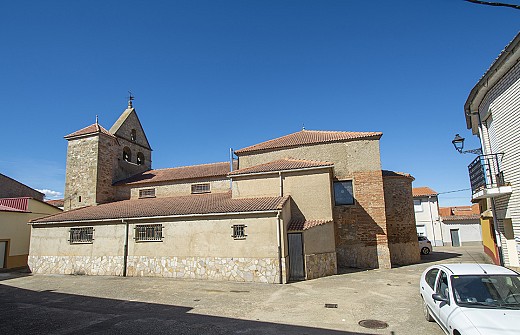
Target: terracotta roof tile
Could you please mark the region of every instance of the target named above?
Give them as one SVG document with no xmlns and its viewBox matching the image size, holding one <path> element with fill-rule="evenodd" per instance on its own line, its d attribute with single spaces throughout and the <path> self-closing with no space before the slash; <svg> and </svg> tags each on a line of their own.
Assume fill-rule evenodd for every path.
<svg viewBox="0 0 520 335">
<path fill-rule="evenodd" d="M 412 191 L 413 197 L 430 196 L 437 196 L 438 194 L 437 192 L 432 189 L 428 187 L 415 187 L 417 188 L 413 188 Z"/>
<path fill-rule="evenodd" d="M 457 215 L 445 216 L 441 216 L 441 219 L 444 221 L 451 221 L 470 220 L 476 220 L 480 219 L 480 215 L 472 214 L 470 215 Z"/>
<path fill-rule="evenodd" d="M 46 200 L 45 202 L 50 205 L 57 207 L 63 207 L 64 205 L 64 199 L 58 199 L 54 200 Z"/>
<path fill-rule="evenodd" d="M 296 147 L 304 145 L 353 140 L 366 139 L 378 139 L 382 136 L 382 132 L 352 132 L 330 131 L 323 131 L 303 130 L 298 132 L 290 134 L 274 139 L 257 144 L 235 151 L 235 154 L 239 155 L 243 153 L 247 153 L 291 147 Z"/>
<path fill-rule="evenodd" d="M 221 163 L 216 163 L 188 166 L 171 168 L 151 170 L 138 174 L 114 184 L 117 186 L 122 185 L 129 185 L 170 181 L 207 178 L 212 177 L 221 177 L 225 178 L 230 171 L 230 162 L 219 162 Z M 234 163 L 234 167 L 236 167 L 236 160 Z"/>
<path fill-rule="evenodd" d="M 326 167 L 333 166 L 333 163 L 329 162 L 307 160 L 303 160 L 289 159 L 287 158 L 279 160 L 242 169 L 236 170 L 228 174 L 230 176 L 253 173 L 272 172 L 288 170 L 300 169 L 305 168 Z"/>
<path fill-rule="evenodd" d="M 31 221 L 31 223 L 41 223 L 101 220 L 171 216 L 193 215 L 200 214 L 270 211 L 280 210 L 283 206 L 289 197 L 273 197 L 253 198 L 235 199 L 231 197 L 231 192 L 226 193 L 222 193 L 195 195 L 161 198 L 154 198 L 127 200 L 76 209 L 39 219 Z"/>
<path fill-rule="evenodd" d="M 288 226 L 288 231 L 301 231 L 309 229 L 313 227 L 322 225 L 327 223 L 334 222 L 331 220 L 299 220 L 293 219 L 295 220 L 291 220 Z"/>
<path fill-rule="evenodd" d="M 0 211 L 13 212 L 22 212 L 26 213 L 27 211 L 16 208 L 11 207 L 0 204 Z"/>
<path fill-rule="evenodd" d="M 404 177 L 409 178 L 415 180 L 415 178 L 410 174 L 402 172 L 398 172 L 387 170 L 382 170 L 382 173 L 383 177 Z"/>
<path fill-rule="evenodd" d="M 454 215 L 452 213 L 451 207 L 440 207 L 439 210 L 439 215 L 443 217 Z"/>
<path fill-rule="evenodd" d="M 116 137 L 107 130 L 97 123 L 95 123 L 91 125 L 72 133 L 63 137 L 66 139 L 68 139 L 76 137 L 81 136 L 98 133 L 102 133 L 104 134 L 115 138 Z"/>
<path fill-rule="evenodd" d="M 28 206 L 30 197 L 20 197 L 16 198 L 0 198 L 0 205 L 3 206 L 5 211 L 7 211 L 9 207 L 12 211 L 28 212 Z"/>
</svg>

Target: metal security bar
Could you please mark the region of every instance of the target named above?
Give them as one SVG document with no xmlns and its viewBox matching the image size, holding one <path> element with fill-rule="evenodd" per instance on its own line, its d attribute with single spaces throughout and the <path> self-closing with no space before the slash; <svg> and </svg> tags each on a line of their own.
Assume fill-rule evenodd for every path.
<svg viewBox="0 0 520 335">
<path fill-rule="evenodd" d="M 245 231 L 246 225 L 234 225 L 232 226 L 233 232 L 232 237 L 235 239 L 245 239 L 247 235 L 246 236 Z"/>
<path fill-rule="evenodd" d="M 149 188 L 147 189 L 140 189 L 139 192 L 139 198 L 151 198 L 155 197 L 155 188 Z"/>
<path fill-rule="evenodd" d="M 206 193 L 210 193 L 210 183 L 205 183 L 201 184 L 195 184 L 191 185 L 191 193 L 193 194 Z"/>
<path fill-rule="evenodd" d="M 503 174 L 500 168 L 500 162 L 504 153 L 499 153 L 497 154 L 480 155 L 468 166 L 471 188 L 473 193 L 485 188 L 493 188 L 503 186 L 505 185 Z"/>
<path fill-rule="evenodd" d="M 82 243 L 92 243 L 93 241 L 93 234 L 94 228 L 92 227 L 80 227 L 78 228 L 71 228 L 69 232 L 70 232 L 70 236 L 69 241 L 71 244 Z"/>
<path fill-rule="evenodd" d="M 138 241 L 162 241 L 163 236 L 162 233 L 163 226 L 159 224 L 155 224 L 151 225 L 137 225 L 135 228 L 135 240 Z"/>
</svg>

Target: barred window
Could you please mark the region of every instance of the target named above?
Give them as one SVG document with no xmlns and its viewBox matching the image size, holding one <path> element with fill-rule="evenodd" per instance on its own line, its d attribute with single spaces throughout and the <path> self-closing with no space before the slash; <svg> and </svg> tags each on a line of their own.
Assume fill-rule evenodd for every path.
<svg viewBox="0 0 520 335">
<path fill-rule="evenodd" d="M 248 226 L 244 225 L 233 225 L 232 227 L 233 233 L 232 237 L 235 239 L 245 239 L 247 235 L 245 233 L 245 228 Z"/>
<path fill-rule="evenodd" d="M 201 184 L 192 184 L 191 187 L 191 193 L 193 194 L 206 193 L 210 193 L 210 183 L 205 183 Z"/>
<path fill-rule="evenodd" d="M 137 225 L 135 228 L 135 240 L 138 241 L 162 241 L 163 236 L 162 233 L 163 226 L 160 224 L 154 224 L 150 225 Z"/>
<path fill-rule="evenodd" d="M 140 189 L 139 192 L 139 198 L 151 198 L 155 197 L 155 188 L 149 188 L 147 189 Z"/>
<path fill-rule="evenodd" d="M 72 244 L 87 243 L 92 243 L 93 241 L 93 234 L 94 228 L 92 227 L 81 227 L 77 228 L 71 228 L 69 232 L 70 232 L 69 242 Z"/>
</svg>

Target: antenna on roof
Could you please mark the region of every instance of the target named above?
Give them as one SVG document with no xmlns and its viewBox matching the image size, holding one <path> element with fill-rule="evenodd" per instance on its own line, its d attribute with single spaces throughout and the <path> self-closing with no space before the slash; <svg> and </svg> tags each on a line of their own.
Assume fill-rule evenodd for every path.
<svg viewBox="0 0 520 335">
<path fill-rule="evenodd" d="M 302 130 L 305 130 L 305 126 L 303 122 L 302 125 Z"/>
<path fill-rule="evenodd" d="M 98 124 L 98 115 L 96 115 L 95 123 Z"/>
<path fill-rule="evenodd" d="M 487 273 L 485 269 L 478 263 L 472 255 L 468 252 L 468 256 L 469 254 L 470 256 L 477 265 L 484 273 L 485 274 L 487 275 Z M 466 250 L 465 250 L 466 252 L 468 251 Z"/>
<path fill-rule="evenodd" d="M 133 106 L 132 107 L 132 102 L 135 98 L 132 94 L 132 92 L 130 91 L 128 91 L 129 95 L 128 100 L 128 108 L 132 108 Z"/>
</svg>

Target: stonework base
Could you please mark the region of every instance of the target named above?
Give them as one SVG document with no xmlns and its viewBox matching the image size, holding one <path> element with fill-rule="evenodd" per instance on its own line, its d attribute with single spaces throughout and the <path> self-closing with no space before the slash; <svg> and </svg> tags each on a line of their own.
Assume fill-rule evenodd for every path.
<svg viewBox="0 0 520 335">
<path fill-rule="evenodd" d="M 305 255 L 306 279 L 313 279 L 332 275 L 337 274 L 337 261 L 335 251 L 330 253 L 326 253 Z"/>
<path fill-rule="evenodd" d="M 410 242 L 408 243 L 393 243 L 389 244 L 389 248 L 391 257 L 392 266 L 407 265 L 416 263 L 420 262 L 420 250 L 417 242 Z"/>
<path fill-rule="evenodd" d="M 247 282 L 279 283 L 279 269 L 278 258 L 231 258 L 209 257 L 163 257 L 129 256 L 127 260 L 127 276 L 145 276 L 200 279 Z M 80 256 L 29 256 L 29 267 L 34 274 L 63 274 L 123 276 L 123 256 L 104 256 L 100 257 Z"/>
</svg>

